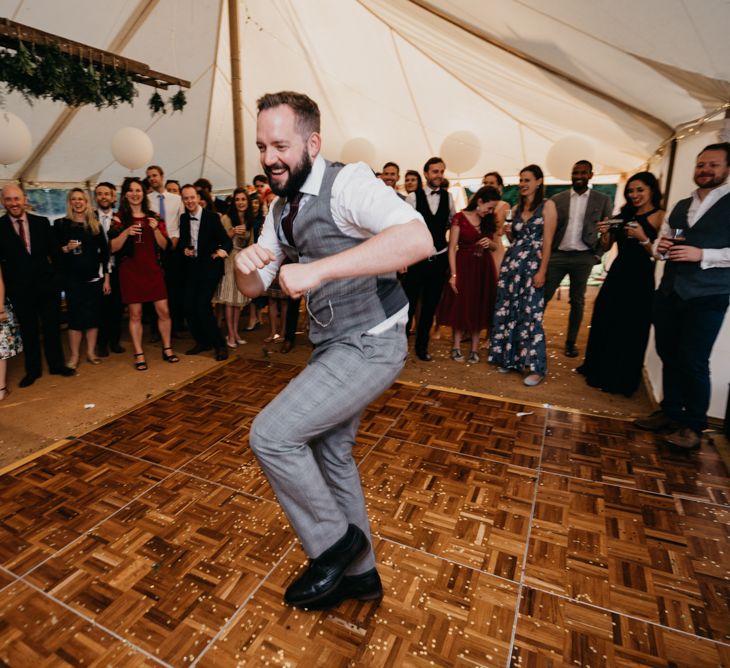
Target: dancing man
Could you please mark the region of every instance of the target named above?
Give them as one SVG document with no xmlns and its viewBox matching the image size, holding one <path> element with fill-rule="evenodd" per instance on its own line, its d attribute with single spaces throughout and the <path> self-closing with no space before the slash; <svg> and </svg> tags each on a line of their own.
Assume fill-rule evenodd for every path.
<svg viewBox="0 0 730 668">
<path fill-rule="evenodd" d="M 321 158 L 320 114 L 317 104 L 305 95 L 289 92 L 263 95 L 258 101 L 257 143 L 271 189 L 279 196 L 268 213 L 259 242 L 240 251 L 236 259 L 236 281 L 242 293 L 253 298 L 263 293 L 279 270 L 279 284 L 291 298 L 303 297 L 310 319 L 309 336 L 315 348 L 306 368 L 257 416 L 251 428 L 250 443 L 310 561 L 303 573 L 287 588 L 284 599 L 290 605 L 315 609 L 333 608 L 346 598 L 373 599 L 382 597 L 382 586 L 375 565 L 364 498 L 352 449 L 363 409 L 395 381 L 408 354 L 405 330 L 409 304 L 393 272 L 433 253 L 431 236 L 421 216 L 361 163 L 344 165 Z"/>
</svg>

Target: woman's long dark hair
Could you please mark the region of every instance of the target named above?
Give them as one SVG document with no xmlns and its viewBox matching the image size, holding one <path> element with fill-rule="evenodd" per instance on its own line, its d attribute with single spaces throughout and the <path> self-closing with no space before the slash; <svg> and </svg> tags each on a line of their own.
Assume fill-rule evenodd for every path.
<svg viewBox="0 0 730 668">
<path fill-rule="evenodd" d="M 639 181 L 649 188 L 651 192 L 650 198 L 653 208 L 661 208 L 662 199 L 663 197 L 659 183 L 656 177 L 650 171 L 642 171 L 630 177 L 625 186 L 624 191 L 624 197 L 626 202 L 621 209 L 620 215 L 623 220 L 628 221 L 632 220 L 636 214 L 636 207 L 629 201 L 628 192 L 630 184 L 635 181 Z"/>
<path fill-rule="evenodd" d="M 537 164 L 531 164 L 520 170 L 520 175 L 524 172 L 529 172 L 537 179 L 543 181 L 535 193 L 533 202 L 532 203 L 532 211 L 534 211 L 544 199 L 545 190 L 544 181 L 544 175 L 542 170 Z M 520 194 L 519 205 L 520 210 L 523 210 L 525 205 L 525 198 Z"/>
<path fill-rule="evenodd" d="M 233 192 L 229 207 L 226 212 L 226 214 L 234 227 L 240 224 L 245 225 L 248 231 L 250 228 L 250 224 L 248 216 L 249 205 L 248 192 L 245 187 L 237 187 Z M 246 195 L 247 207 L 243 214 L 242 218 L 235 204 L 235 199 L 238 194 L 242 194 Z"/>
<path fill-rule="evenodd" d="M 127 227 L 133 223 L 133 216 L 131 207 L 126 197 L 126 195 L 130 188 L 131 184 L 136 183 L 141 187 L 143 192 L 141 206 L 142 212 L 149 217 L 156 216 L 150 209 L 146 193 L 142 179 L 135 177 L 126 177 L 122 185 L 119 212 L 119 218 L 124 226 Z"/>
<path fill-rule="evenodd" d="M 467 211 L 475 211 L 479 201 L 484 203 L 494 201 L 500 201 L 501 197 L 499 192 L 496 188 L 489 186 L 483 186 L 473 194 L 464 210 Z M 496 230 L 496 223 L 493 211 L 480 218 L 480 233 L 483 235 L 492 235 Z"/>
</svg>

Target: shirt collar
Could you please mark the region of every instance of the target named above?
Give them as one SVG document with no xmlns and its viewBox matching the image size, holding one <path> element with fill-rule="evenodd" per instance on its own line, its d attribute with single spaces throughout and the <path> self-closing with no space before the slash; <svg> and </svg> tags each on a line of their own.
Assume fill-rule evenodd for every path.
<svg viewBox="0 0 730 668">
<path fill-rule="evenodd" d="M 193 214 L 188 213 L 191 218 L 194 217 L 199 221 L 201 220 L 202 212 L 202 208 L 200 205 Z"/>
<path fill-rule="evenodd" d="M 730 182 L 726 181 L 725 183 L 715 188 L 707 195 L 703 201 L 707 201 L 709 198 L 713 198 L 713 202 L 719 199 L 729 193 L 730 193 Z M 700 202 L 698 192 L 699 189 L 695 189 L 692 194 L 693 200 L 699 203 Z"/>
<path fill-rule="evenodd" d="M 591 186 L 589 185 L 586 191 L 580 194 L 578 193 L 571 187 L 570 192 L 571 199 L 573 197 L 578 197 L 589 196 L 589 195 L 591 191 Z"/>
<path fill-rule="evenodd" d="M 318 196 L 320 191 L 326 165 L 324 159 L 319 153 L 313 162 L 311 170 L 308 176 L 300 190 L 302 194 Z"/>
</svg>

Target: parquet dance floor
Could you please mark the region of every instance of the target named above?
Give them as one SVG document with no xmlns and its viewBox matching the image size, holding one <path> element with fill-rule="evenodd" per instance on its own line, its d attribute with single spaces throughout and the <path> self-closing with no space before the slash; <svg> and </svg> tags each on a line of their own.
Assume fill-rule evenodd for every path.
<svg viewBox="0 0 730 668">
<path fill-rule="evenodd" d="M 643 666 L 730 667 L 730 476 L 710 445 L 694 453 L 673 452 L 623 421 L 398 383 L 365 411 L 356 449 L 386 595 L 380 604 L 350 601 L 331 612 L 309 613 L 283 606 L 283 589 L 306 560 L 248 447 L 248 429 L 255 415 L 298 371 L 293 365 L 237 360 L 28 462 L 0 477 L 0 665 L 14 668 L 56 666 L 366 666 Z"/>
</svg>

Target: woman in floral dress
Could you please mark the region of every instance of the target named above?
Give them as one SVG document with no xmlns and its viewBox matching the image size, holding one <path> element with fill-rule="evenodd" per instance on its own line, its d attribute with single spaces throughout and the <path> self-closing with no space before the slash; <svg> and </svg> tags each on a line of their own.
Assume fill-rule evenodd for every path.
<svg viewBox="0 0 730 668">
<path fill-rule="evenodd" d="M 7 360 L 21 352 L 23 349 L 20 333 L 20 329 L 12 309 L 9 301 L 5 299 L 5 288 L 1 268 L 0 270 L 0 401 L 6 398 L 9 392 L 6 384 L 7 364 Z"/>
<path fill-rule="evenodd" d="M 543 171 L 536 165 L 528 165 L 519 174 L 520 200 L 514 211 L 511 233 L 512 244 L 508 250 L 501 266 L 488 361 L 497 365 L 500 372 L 519 371 L 530 371 L 523 381 L 528 387 L 541 383 L 547 371 L 546 346 L 543 324 L 545 275 L 550 255 L 557 217 L 554 202 L 544 199 Z"/>
</svg>

